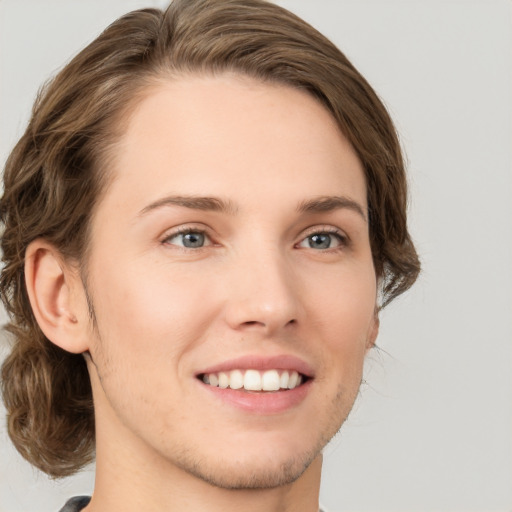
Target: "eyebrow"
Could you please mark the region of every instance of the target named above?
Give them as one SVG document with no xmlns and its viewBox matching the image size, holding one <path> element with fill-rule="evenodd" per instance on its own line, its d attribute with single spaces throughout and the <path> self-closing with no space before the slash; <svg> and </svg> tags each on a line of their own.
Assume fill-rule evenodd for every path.
<svg viewBox="0 0 512 512">
<path fill-rule="evenodd" d="M 237 213 L 238 208 L 233 202 L 214 197 L 190 196 L 183 196 L 168 196 L 160 199 L 146 206 L 139 212 L 139 216 L 143 216 L 157 209 L 168 206 L 178 206 L 198 210 L 226 213 L 233 215 Z M 357 213 L 367 222 L 367 217 L 363 208 L 359 203 L 354 200 L 344 196 L 320 196 L 309 200 L 300 202 L 297 208 L 298 213 L 317 213 L 328 212 L 340 209 L 348 209 Z"/>
<path fill-rule="evenodd" d="M 235 214 L 238 208 L 230 201 L 226 201 L 219 198 L 213 197 L 187 196 L 167 196 L 156 201 L 148 205 L 139 212 L 139 216 L 142 216 L 156 209 L 167 206 L 179 206 L 191 209 L 207 211 L 211 211 L 231 214 Z"/>
<path fill-rule="evenodd" d="M 340 209 L 348 209 L 358 213 L 367 223 L 367 216 L 363 207 L 357 201 L 345 196 L 321 196 L 313 199 L 301 202 L 297 208 L 300 213 L 317 213 L 328 212 Z"/>
</svg>

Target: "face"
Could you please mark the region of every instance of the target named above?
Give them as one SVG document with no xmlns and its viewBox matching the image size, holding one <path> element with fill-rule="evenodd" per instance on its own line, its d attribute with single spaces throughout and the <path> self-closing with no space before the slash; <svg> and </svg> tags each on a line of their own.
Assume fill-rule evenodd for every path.
<svg viewBox="0 0 512 512">
<path fill-rule="evenodd" d="M 91 370 L 98 422 L 133 454 L 144 452 L 161 463 L 225 488 L 267 487 L 294 481 L 314 460 L 348 415 L 359 387 L 364 356 L 378 332 L 375 315 L 376 281 L 369 241 L 365 181 L 360 162 L 326 110 L 307 94 L 287 87 L 264 84 L 236 76 L 214 77 L 187 77 L 163 83 L 152 89 L 134 110 L 120 144 L 115 149 L 113 180 L 92 219 L 91 253 L 87 275 L 88 292 L 94 308 L 96 324 L 90 335 Z"/>
</svg>

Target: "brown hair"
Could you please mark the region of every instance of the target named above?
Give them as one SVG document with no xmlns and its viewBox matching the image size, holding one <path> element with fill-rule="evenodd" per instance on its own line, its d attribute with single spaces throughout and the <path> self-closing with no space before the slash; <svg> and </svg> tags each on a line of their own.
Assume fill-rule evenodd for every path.
<svg viewBox="0 0 512 512">
<path fill-rule="evenodd" d="M 319 100 L 331 113 L 363 162 L 367 180 L 371 244 L 376 272 L 380 280 L 382 306 L 413 285 L 419 271 L 418 259 L 406 227 L 407 186 L 403 159 L 393 124 L 377 95 L 344 55 L 328 40 L 302 20 L 278 6 L 259 0 L 175 0 L 165 12 L 154 9 L 137 10 L 117 20 L 71 61 L 37 97 L 29 125 L 5 164 L 3 196 L 0 202 L 0 214 L 4 229 L 2 244 L 4 266 L 0 278 L 0 293 L 11 319 L 7 329 L 13 337 L 13 348 L 2 368 L 2 393 L 7 410 L 9 435 L 20 453 L 38 468 L 55 477 L 70 475 L 92 459 L 94 448 L 94 412 L 88 375 L 83 356 L 65 352 L 46 339 L 33 317 L 24 282 L 24 255 L 29 242 L 42 236 L 68 258 L 85 263 L 90 213 L 105 187 L 108 154 L 123 130 L 120 122 L 149 83 L 182 73 L 218 73 L 230 71 L 268 82 L 276 82 L 305 90 Z"/>
</svg>

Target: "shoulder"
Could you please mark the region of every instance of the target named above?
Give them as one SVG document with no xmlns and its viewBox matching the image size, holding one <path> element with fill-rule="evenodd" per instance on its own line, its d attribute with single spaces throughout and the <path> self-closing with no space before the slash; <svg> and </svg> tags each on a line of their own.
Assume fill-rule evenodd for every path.
<svg viewBox="0 0 512 512">
<path fill-rule="evenodd" d="M 78 512 L 84 508 L 89 503 L 91 498 L 88 496 L 79 496 L 69 499 L 64 506 L 59 512 Z"/>
</svg>

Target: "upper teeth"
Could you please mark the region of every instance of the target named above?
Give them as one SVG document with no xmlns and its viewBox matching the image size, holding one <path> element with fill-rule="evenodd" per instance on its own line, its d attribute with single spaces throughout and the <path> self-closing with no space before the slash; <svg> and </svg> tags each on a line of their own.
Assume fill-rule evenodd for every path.
<svg viewBox="0 0 512 512">
<path fill-rule="evenodd" d="M 205 374 L 203 376 L 203 382 L 212 386 L 222 388 L 240 389 L 243 388 L 249 391 L 276 391 L 280 389 L 292 389 L 300 385 L 302 381 L 302 376 L 296 371 L 278 370 L 274 369 L 261 372 L 253 369 L 243 370 L 236 369 L 231 371 Z"/>
</svg>

